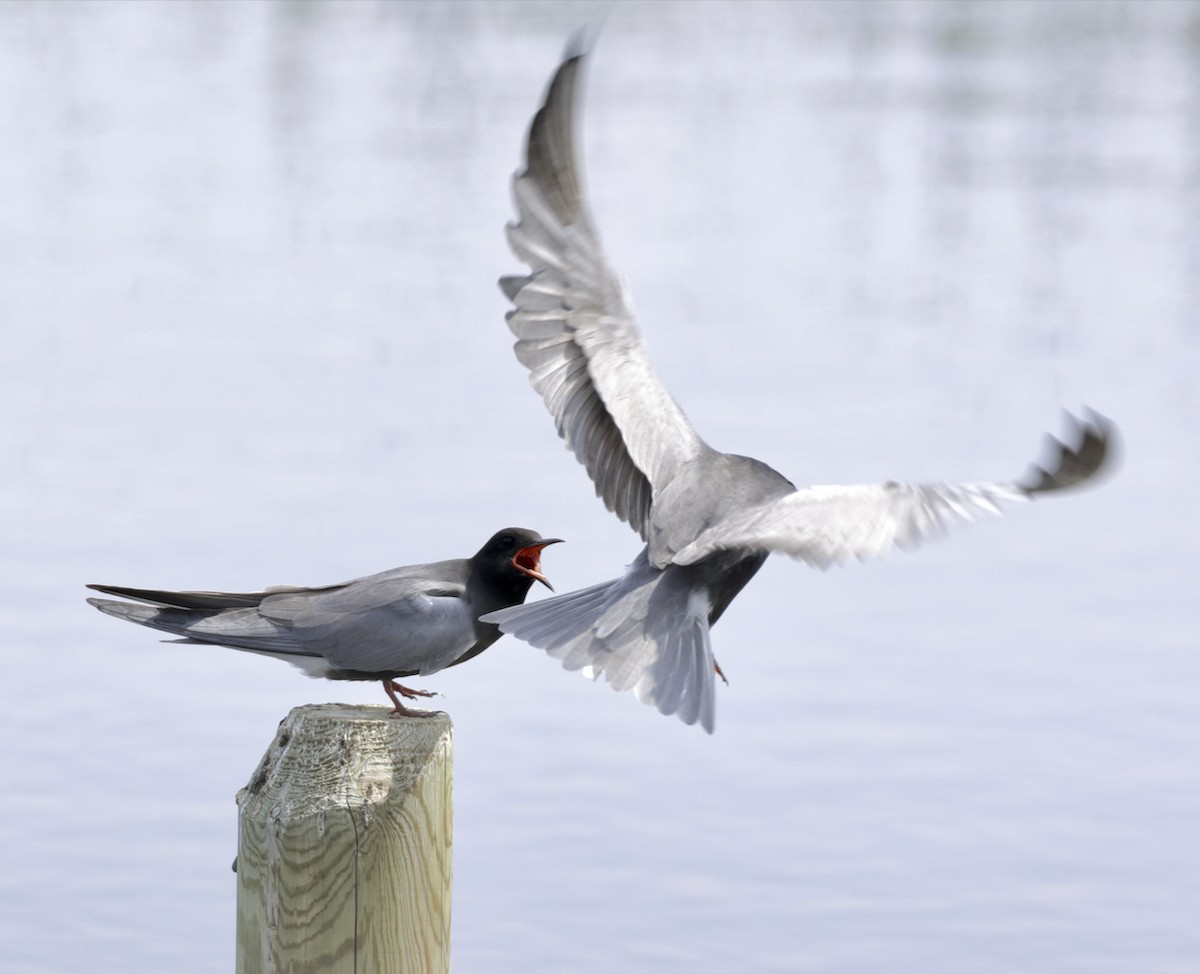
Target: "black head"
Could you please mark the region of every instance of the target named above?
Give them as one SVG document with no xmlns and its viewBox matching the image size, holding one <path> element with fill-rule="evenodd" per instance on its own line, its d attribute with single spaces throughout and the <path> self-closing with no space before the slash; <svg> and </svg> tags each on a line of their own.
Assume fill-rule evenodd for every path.
<svg viewBox="0 0 1200 974">
<path fill-rule="evenodd" d="M 537 532 L 522 528 L 505 528 L 493 535 L 471 560 L 476 570 L 496 581 L 520 590 L 522 598 L 534 581 L 539 581 L 554 591 L 541 569 L 540 558 L 543 547 L 560 542 L 561 539 L 544 539 Z"/>
</svg>

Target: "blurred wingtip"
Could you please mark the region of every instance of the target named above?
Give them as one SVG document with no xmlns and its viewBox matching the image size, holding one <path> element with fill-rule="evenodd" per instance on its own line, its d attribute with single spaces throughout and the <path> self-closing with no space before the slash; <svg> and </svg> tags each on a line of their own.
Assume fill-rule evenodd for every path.
<svg viewBox="0 0 1200 974">
<path fill-rule="evenodd" d="M 594 50 L 609 14 L 611 7 L 600 13 L 588 23 L 575 29 L 569 36 L 563 51 L 562 58 L 563 62 L 584 58 Z"/>
<path fill-rule="evenodd" d="M 1017 487 L 1029 495 L 1066 490 L 1093 484 L 1113 473 L 1117 463 L 1119 437 L 1116 425 L 1112 420 L 1092 408 L 1084 406 L 1079 417 L 1064 409 L 1063 416 L 1064 433 L 1061 439 L 1048 433 L 1044 436 L 1043 461 L 1031 465 L 1023 477 L 1016 482 Z"/>
</svg>

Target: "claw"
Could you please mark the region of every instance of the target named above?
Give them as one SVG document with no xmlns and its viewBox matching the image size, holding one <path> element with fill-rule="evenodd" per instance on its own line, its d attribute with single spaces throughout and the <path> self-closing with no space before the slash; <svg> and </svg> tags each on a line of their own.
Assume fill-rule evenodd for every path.
<svg viewBox="0 0 1200 974">
<path fill-rule="evenodd" d="M 726 686 L 729 686 L 729 682 L 718 663 L 714 660 L 714 668 L 715 672 L 722 680 Z"/>
<path fill-rule="evenodd" d="M 383 686 L 394 706 L 393 713 L 405 716 L 416 716 L 421 717 L 430 716 L 432 712 L 426 711 L 414 711 L 405 706 L 400 700 L 397 693 L 408 699 L 425 698 L 437 696 L 436 692 L 415 689 L 406 687 L 393 680 L 382 680 Z"/>
</svg>

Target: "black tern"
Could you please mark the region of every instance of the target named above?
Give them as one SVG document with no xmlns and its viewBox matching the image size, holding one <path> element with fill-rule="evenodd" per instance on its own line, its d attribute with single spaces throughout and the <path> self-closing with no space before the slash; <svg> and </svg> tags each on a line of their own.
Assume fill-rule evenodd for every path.
<svg viewBox="0 0 1200 974">
<path fill-rule="evenodd" d="M 1049 458 L 1011 483 L 882 484 L 800 488 L 759 460 L 715 451 L 701 439 L 650 363 L 624 287 L 606 261 L 585 197 L 575 139 L 578 89 L 586 52 L 575 44 L 558 68 L 528 132 L 525 167 L 514 175 L 512 191 L 519 220 L 507 226 L 509 245 L 530 273 L 501 279 L 501 287 L 514 305 L 506 320 L 516 337 L 515 352 L 554 418 L 559 434 L 587 470 L 605 506 L 639 533 L 647 545 L 621 578 L 526 606 L 508 608 L 482 617 L 594 679 L 604 678 L 615 690 L 630 690 L 663 713 L 714 730 L 716 664 L 708 631 L 772 552 L 781 552 L 819 568 L 913 546 L 955 524 L 998 514 L 1001 505 L 1081 485 L 1101 471 L 1115 436 L 1114 425 L 1093 411 L 1082 421 L 1068 415 L 1067 443 L 1049 437 Z"/>
<path fill-rule="evenodd" d="M 184 637 L 181 641 L 219 645 L 280 658 L 304 670 L 310 676 L 338 680 L 380 680 L 398 714 L 422 715 L 406 708 L 397 695 L 410 699 L 434 695 L 397 684 L 396 679 L 429 675 L 477 656 L 503 635 L 495 625 L 478 621 L 481 614 L 522 602 L 535 580 L 554 590 L 540 568 L 541 550 L 561 539 L 546 539 L 526 528 L 501 529 L 473 557 L 397 568 L 347 582 L 320 587 L 277 586 L 258 593 L 178 592 L 92 584 L 91 589 L 137 602 L 92 598 L 87 601 L 106 614 Z"/>
</svg>

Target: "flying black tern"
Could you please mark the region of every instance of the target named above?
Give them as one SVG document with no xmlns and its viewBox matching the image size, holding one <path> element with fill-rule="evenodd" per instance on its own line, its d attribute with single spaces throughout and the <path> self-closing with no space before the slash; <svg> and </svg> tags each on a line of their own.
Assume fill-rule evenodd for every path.
<svg viewBox="0 0 1200 974">
<path fill-rule="evenodd" d="M 258 593 L 177 592 L 91 584 L 90 589 L 136 601 L 128 602 L 89 597 L 88 602 L 106 614 L 181 636 L 183 642 L 214 644 L 272 656 L 296 665 L 311 676 L 337 680 L 380 680 L 398 714 L 421 715 L 404 707 L 399 697 L 433 696 L 397 683 L 398 678 L 429 675 L 477 656 L 503 635 L 495 625 L 478 621 L 480 614 L 522 602 L 535 580 L 554 590 L 540 568 L 542 548 L 561 539 L 546 539 L 526 528 L 501 529 L 473 557 L 397 568 L 347 582 L 320 587 L 277 586 Z"/>
<path fill-rule="evenodd" d="M 500 285 L 515 307 L 507 315 L 517 355 L 554 418 L 559 434 L 585 467 L 606 507 L 639 533 L 647 545 L 620 578 L 554 598 L 493 612 L 482 618 L 577 670 L 634 694 L 663 713 L 714 730 L 716 667 L 709 630 L 772 552 L 781 552 L 821 569 L 853 558 L 862 560 L 939 535 L 952 525 L 998 514 L 1001 505 L 1077 486 L 1094 478 L 1104 464 L 1115 436 L 1115 426 L 1094 411 L 1081 421 L 1069 415 L 1066 442 L 1049 437 L 1049 458 L 1013 482 L 812 486 L 799 489 L 760 460 L 715 451 L 701 439 L 650 363 L 625 290 L 606 260 L 588 208 L 575 139 L 578 89 L 586 53 L 577 43 L 558 67 L 528 133 L 525 167 L 514 175 L 513 194 L 519 221 L 507 225 L 509 244 L 530 274 L 503 278 Z"/>
</svg>

